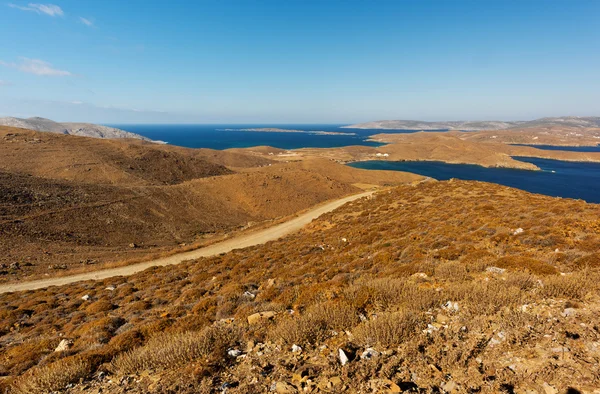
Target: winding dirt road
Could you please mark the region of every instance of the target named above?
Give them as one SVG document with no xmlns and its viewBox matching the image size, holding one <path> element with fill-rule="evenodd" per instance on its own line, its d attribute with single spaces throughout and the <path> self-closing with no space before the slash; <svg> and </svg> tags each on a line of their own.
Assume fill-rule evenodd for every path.
<svg viewBox="0 0 600 394">
<path fill-rule="evenodd" d="M 216 255 L 234 250 L 261 244 L 277 239 L 297 231 L 313 220 L 325 213 L 329 212 L 349 202 L 371 195 L 375 191 L 368 191 L 326 203 L 313 208 L 286 222 L 248 234 L 241 235 L 206 247 L 158 259 L 117 268 L 113 268 L 68 276 L 1 285 L 0 286 L 0 294 L 10 292 L 33 290 L 47 287 L 64 285 L 87 280 L 98 280 L 118 276 L 128 276 L 155 266 L 163 266 L 177 264 L 189 260 Z"/>
</svg>

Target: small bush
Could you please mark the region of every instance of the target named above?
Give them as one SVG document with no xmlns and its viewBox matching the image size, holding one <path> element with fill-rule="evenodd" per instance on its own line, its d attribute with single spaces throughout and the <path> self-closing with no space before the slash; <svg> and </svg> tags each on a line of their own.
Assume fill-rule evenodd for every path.
<svg viewBox="0 0 600 394">
<path fill-rule="evenodd" d="M 164 334 L 155 336 L 145 345 L 118 356 L 111 364 L 111 369 L 118 374 L 125 374 L 138 373 L 144 371 L 153 371 L 182 366 L 199 358 L 218 354 L 224 352 L 227 348 L 235 345 L 240 340 L 240 334 L 238 329 L 230 325 L 212 325 L 198 332 L 190 332 L 179 334 Z"/>
<path fill-rule="evenodd" d="M 87 378 L 91 371 L 91 366 L 89 362 L 81 357 L 76 356 L 63 359 L 43 367 L 33 368 L 20 378 L 14 382 L 11 392 L 17 394 L 29 394 L 46 393 L 61 390 L 71 383 L 76 383 L 81 379 Z"/>
<path fill-rule="evenodd" d="M 94 302 L 87 306 L 86 311 L 89 314 L 95 314 L 97 313 L 109 311 L 115 308 L 115 307 L 110 301 L 104 300 L 101 300 Z"/>
<path fill-rule="evenodd" d="M 281 321 L 271 333 L 275 340 L 280 340 L 287 344 L 296 344 L 301 345 L 313 344 L 317 342 L 325 340 L 330 335 L 332 330 L 343 331 L 351 328 L 359 322 L 357 310 L 347 304 L 329 302 L 311 306 L 303 315 L 296 317 L 290 317 Z"/>
<path fill-rule="evenodd" d="M 550 298 L 565 298 L 578 300 L 582 300 L 588 292 L 594 288 L 594 284 L 589 275 L 585 272 L 564 276 L 550 277 L 543 281 L 543 287 L 541 291 L 542 296 Z"/>
<path fill-rule="evenodd" d="M 353 331 L 354 341 L 361 346 L 370 346 L 379 345 L 385 348 L 400 344 L 415 335 L 420 324 L 417 315 L 413 313 L 393 312 L 395 313 L 383 313 L 371 320 L 362 323 Z"/>
</svg>

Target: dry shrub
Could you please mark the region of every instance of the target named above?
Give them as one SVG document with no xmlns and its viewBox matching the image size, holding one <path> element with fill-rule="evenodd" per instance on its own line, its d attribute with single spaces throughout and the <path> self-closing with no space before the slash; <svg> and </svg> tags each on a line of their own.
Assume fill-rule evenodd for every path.
<svg viewBox="0 0 600 394">
<path fill-rule="evenodd" d="M 129 330 L 125 332 L 115 336 L 110 340 L 109 345 L 114 348 L 118 353 L 122 352 L 127 351 L 135 347 L 142 345 L 144 339 L 142 334 L 137 330 Z"/>
<path fill-rule="evenodd" d="M 115 308 L 115 307 L 110 301 L 106 300 L 100 300 L 90 304 L 90 305 L 86 307 L 86 312 L 89 314 L 95 314 L 97 313 L 109 311 Z"/>
<path fill-rule="evenodd" d="M 595 268 L 600 267 L 600 252 L 598 253 L 593 253 L 579 258 L 574 261 L 575 264 L 577 268 L 581 269 L 582 268 Z"/>
<path fill-rule="evenodd" d="M 548 264 L 532 258 L 524 256 L 506 256 L 497 260 L 493 265 L 498 267 L 516 271 L 526 271 L 540 275 L 549 275 L 556 274 L 557 272 L 556 268 Z"/>
<path fill-rule="evenodd" d="M 445 291 L 450 300 L 458 301 L 470 314 L 475 316 L 482 315 L 492 315 L 499 311 L 505 307 L 514 307 L 522 303 L 525 295 L 519 288 L 510 285 L 503 281 L 497 280 L 491 280 L 488 282 L 477 282 L 479 283 L 466 282 L 449 288 Z"/>
<path fill-rule="evenodd" d="M 233 346 L 239 341 L 240 335 L 239 329 L 231 325 L 224 325 L 218 324 L 207 327 L 200 332 L 189 332 L 178 334 L 164 334 L 155 336 L 145 345 L 118 356 L 111 364 L 111 370 L 118 374 L 128 374 L 154 370 L 160 370 L 182 366 L 199 358 L 218 354 Z"/>
<path fill-rule="evenodd" d="M 582 271 L 570 275 L 550 277 L 543 281 L 543 287 L 540 294 L 544 297 L 553 298 L 564 298 L 582 300 L 588 292 L 597 288 L 597 277 L 595 278 L 588 271 Z"/>
<path fill-rule="evenodd" d="M 435 267 L 434 275 L 436 278 L 451 281 L 464 281 L 470 278 L 469 274 L 465 265 L 460 263 L 452 262 L 444 262 L 446 263 L 441 263 Z"/>
<path fill-rule="evenodd" d="M 358 296 L 363 300 L 364 305 L 372 308 L 378 311 L 387 311 L 403 307 L 418 311 L 426 310 L 438 304 L 441 300 L 438 292 L 429 288 L 421 288 L 416 284 L 405 279 L 387 278 L 371 279 L 373 280 L 360 281 L 346 290 L 345 297 L 351 301 Z"/>
<path fill-rule="evenodd" d="M 38 367 L 32 369 L 15 381 L 12 388 L 11 392 L 17 394 L 29 394 L 46 393 L 61 390 L 71 383 L 76 383 L 80 380 L 85 378 L 91 373 L 91 366 L 89 362 L 82 357 L 76 356 L 65 358 L 43 367 Z"/>
<path fill-rule="evenodd" d="M 387 348 L 391 346 L 398 345 L 412 337 L 416 333 L 420 323 L 417 315 L 413 313 L 394 312 L 392 313 L 385 313 L 379 314 L 376 318 L 363 322 L 353 330 L 354 342 L 362 346 L 371 346 L 378 345 Z"/>
<path fill-rule="evenodd" d="M 527 291 L 533 289 L 537 284 L 537 277 L 529 273 L 519 272 L 515 272 L 509 274 L 506 278 L 505 283 L 510 286 L 513 286 L 523 291 Z"/>
<path fill-rule="evenodd" d="M 279 322 L 277 326 L 271 331 L 270 335 L 276 340 L 280 340 L 287 344 L 310 345 L 324 340 L 331 335 L 331 330 L 343 331 L 351 328 L 358 324 L 359 320 L 356 309 L 345 303 L 340 303 L 329 302 L 311 306 L 305 313 L 298 317 L 290 317 Z"/>
</svg>

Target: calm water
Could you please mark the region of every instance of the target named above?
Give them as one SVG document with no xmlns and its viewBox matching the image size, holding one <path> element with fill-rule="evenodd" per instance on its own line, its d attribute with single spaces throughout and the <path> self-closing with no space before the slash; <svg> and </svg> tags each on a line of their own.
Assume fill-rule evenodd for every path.
<svg viewBox="0 0 600 394">
<path fill-rule="evenodd" d="M 382 133 L 412 133 L 418 130 L 381 130 L 341 129 L 339 125 L 292 124 L 280 125 L 266 124 L 240 125 L 126 125 L 117 125 L 110 126 L 139 134 L 154 140 L 161 140 L 173 145 L 195 148 L 208 148 L 215 149 L 242 148 L 263 145 L 267 145 L 283 149 L 293 149 L 307 147 L 317 147 L 324 148 L 354 145 L 381 146 L 382 144 L 374 142 L 366 141 L 370 135 Z M 226 129 L 267 128 L 296 129 L 297 130 L 353 133 L 357 135 L 319 135 L 300 133 L 283 133 L 236 131 L 222 131 Z"/>
<path fill-rule="evenodd" d="M 596 146 L 564 146 L 542 145 L 538 145 L 516 144 L 511 144 L 514 146 L 526 146 L 540 149 L 545 150 L 556 150 L 565 151 L 586 152 L 600 152 L 600 145 Z"/>
<path fill-rule="evenodd" d="M 498 168 L 487 168 L 475 165 L 449 164 L 441 162 L 399 162 L 377 161 L 360 162 L 349 164 L 353 167 L 367 169 L 390 170 L 405 171 L 419 174 L 441 180 L 446 180 L 453 178 L 491 182 L 517 188 L 531 192 L 557 197 L 582 199 L 589 202 L 600 203 L 600 163 L 566 162 L 546 159 L 517 157 L 516 159 L 537 165 L 543 171 L 534 171 Z"/>
</svg>

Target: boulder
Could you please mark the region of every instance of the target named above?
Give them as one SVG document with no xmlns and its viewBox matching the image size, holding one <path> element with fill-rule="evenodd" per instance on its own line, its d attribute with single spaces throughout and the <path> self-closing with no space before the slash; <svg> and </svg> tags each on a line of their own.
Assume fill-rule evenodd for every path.
<svg viewBox="0 0 600 394">
<path fill-rule="evenodd" d="M 272 319 L 277 313 L 274 311 L 265 311 L 263 312 L 259 312 L 248 316 L 247 319 L 248 323 L 252 325 L 252 324 L 256 324 L 260 322 L 260 321 Z"/>
<path fill-rule="evenodd" d="M 68 339 L 62 339 L 54 351 L 57 352 L 65 351 L 69 349 L 73 344 L 73 341 L 72 341 Z"/>
</svg>

